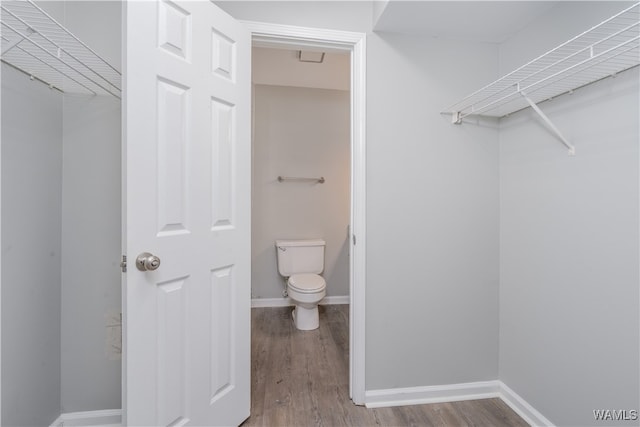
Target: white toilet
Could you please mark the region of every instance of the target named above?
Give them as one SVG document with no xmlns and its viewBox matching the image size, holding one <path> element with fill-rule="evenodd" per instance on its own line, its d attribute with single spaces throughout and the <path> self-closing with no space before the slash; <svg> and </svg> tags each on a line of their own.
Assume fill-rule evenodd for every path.
<svg viewBox="0 0 640 427">
<path fill-rule="evenodd" d="M 326 282 L 320 275 L 324 268 L 324 255 L 325 241 L 321 239 L 313 239 L 311 240 L 277 240 L 276 245 L 278 268 L 279 273 L 287 279 L 287 293 L 294 303 L 293 318 L 296 328 L 300 330 L 313 330 L 319 327 L 318 303 L 326 296 Z"/>
</svg>

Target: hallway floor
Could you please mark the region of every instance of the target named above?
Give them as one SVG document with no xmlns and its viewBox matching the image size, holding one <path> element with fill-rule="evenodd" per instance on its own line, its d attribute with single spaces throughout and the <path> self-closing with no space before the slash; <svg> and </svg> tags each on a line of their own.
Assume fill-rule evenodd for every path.
<svg viewBox="0 0 640 427">
<path fill-rule="evenodd" d="M 295 329 L 291 316 L 291 307 L 265 308 L 252 308 L 252 395 L 251 416 L 242 426 L 296 426 L 461 426 L 523 427 L 528 425 L 500 399 L 488 399 L 469 401 L 371 409 L 354 405 L 349 398 L 349 305 L 329 305 L 320 307 L 320 328 L 314 331 L 299 331 Z"/>
</svg>

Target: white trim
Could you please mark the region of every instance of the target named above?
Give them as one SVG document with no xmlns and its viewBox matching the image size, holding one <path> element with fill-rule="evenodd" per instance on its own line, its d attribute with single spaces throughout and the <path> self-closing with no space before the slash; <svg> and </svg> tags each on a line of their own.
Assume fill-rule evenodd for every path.
<svg viewBox="0 0 640 427">
<path fill-rule="evenodd" d="M 256 298 L 251 300 L 251 308 L 261 308 L 280 307 L 293 306 L 294 304 L 290 298 Z M 326 296 L 320 301 L 319 305 L 335 305 L 350 304 L 350 296 Z"/>
<path fill-rule="evenodd" d="M 454 384 L 434 386 L 373 390 L 366 391 L 366 408 L 375 408 L 449 402 L 500 397 L 500 385 L 499 381 L 486 381 L 481 382 Z"/>
<path fill-rule="evenodd" d="M 499 380 L 500 386 L 500 397 L 504 402 L 531 426 L 548 426 L 552 427 L 555 425 L 545 417 L 525 400 L 505 384 Z"/>
<path fill-rule="evenodd" d="M 67 413 L 61 414 L 49 427 L 62 427 L 85 426 L 95 426 L 110 427 L 121 426 L 122 414 L 122 409 L 114 409 L 112 410 L 106 410 L 90 411 Z"/>
<path fill-rule="evenodd" d="M 350 304 L 350 296 L 346 295 L 348 296 L 327 296 L 321 300 L 319 304 L 322 305 L 341 305 Z"/>
<path fill-rule="evenodd" d="M 2 329 L 1 325 L 2 313 L 1 306 L 2 284 L 1 279 L 0 280 L 0 366 L 2 366 L 2 348 L 1 341 L 2 343 L 1 334 Z M 2 380 L 2 369 L 0 369 L 0 424 L 2 419 L 2 386 L 1 388 Z M 2 257 L 0 255 L 0 278 L 2 278 L 1 272 L 2 268 L 1 261 Z M 2 211 L 1 208 L 1 191 L 0 194 L 0 212 Z M 2 231 L 0 226 L 0 242 L 1 238 Z M 0 134 L 1 136 L 1 121 L 0 119 Z M 2 147 L 2 142 L 0 137 L 0 147 Z M 1 70 L 0 73 L 0 82 L 2 81 L 1 76 Z M 1 154 L 0 156 L 0 166 L 1 164 Z M 1 223 L 1 214 L 0 216 L 0 225 Z M 1 116 L 1 110 L 0 112 L 0 118 Z M 1 181 L 0 183 L 0 189 L 1 187 Z M 0 66 L 0 71 L 2 68 Z M 1 94 L 0 97 L 1 100 Z"/>
<path fill-rule="evenodd" d="M 364 39 L 365 34 L 361 33 L 336 30 L 305 27 L 250 21 L 240 21 L 247 26 L 253 37 L 253 45 L 261 47 L 278 47 L 278 45 L 289 49 L 293 46 L 319 47 L 336 51 L 351 51 L 353 47 Z"/>
<path fill-rule="evenodd" d="M 482 399 L 498 397 L 531 426 L 540 426 L 551 427 L 555 425 L 531 405 L 500 380 L 432 386 L 373 390 L 366 391 L 366 408 L 375 408 L 414 405 Z"/>
<path fill-rule="evenodd" d="M 352 87 L 351 126 L 352 137 L 351 154 L 351 230 L 352 236 L 350 243 L 350 294 L 351 300 L 350 311 L 350 395 L 355 404 L 365 404 L 365 319 L 366 298 L 365 294 L 366 286 L 366 40 L 363 33 L 359 40 L 353 44 L 351 56 Z"/>
<path fill-rule="evenodd" d="M 293 302 L 288 298 L 256 298 L 251 300 L 251 308 L 264 308 L 279 307 L 283 307 L 292 306 Z"/>
<path fill-rule="evenodd" d="M 366 34 L 362 33 L 246 21 L 241 21 L 246 25 L 252 36 L 253 44 L 265 47 L 277 47 L 308 46 L 321 47 L 325 50 L 351 51 L 351 231 L 356 240 L 350 238 L 350 356 L 350 398 L 357 404 L 365 404 L 365 319 L 366 229 L 366 172 L 365 168 L 366 160 Z"/>
</svg>

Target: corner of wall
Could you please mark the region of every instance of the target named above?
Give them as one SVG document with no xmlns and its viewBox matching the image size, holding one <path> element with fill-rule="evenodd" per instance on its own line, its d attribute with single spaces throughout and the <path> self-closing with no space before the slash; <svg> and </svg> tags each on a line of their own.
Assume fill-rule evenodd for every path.
<svg viewBox="0 0 640 427">
<path fill-rule="evenodd" d="M 375 30 L 377 24 L 389 4 L 389 0 L 373 0 L 372 3 L 372 28 Z"/>
<path fill-rule="evenodd" d="M 498 381 L 500 391 L 499 392 L 500 398 L 515 412 L 529 424 L 532 426 L 543 426 L 552 427 L 555 425 L 545 417 L 537 410 L 505 384 L 501 381 Z"/>
</svg>

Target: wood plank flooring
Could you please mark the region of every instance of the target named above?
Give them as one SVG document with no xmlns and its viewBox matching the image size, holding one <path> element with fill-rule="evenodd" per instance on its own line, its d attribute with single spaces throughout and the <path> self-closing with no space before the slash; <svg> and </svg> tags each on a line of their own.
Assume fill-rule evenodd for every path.
<svg viewBox="0 0 640 427">
<path fill-rule="evenodd" d="M 246 426 L 293 426 L 460 426 L 523 427 L 529 425 L 499 399 L 492 399 L 386 408 L 367 409 L 353 404 L 349 397 L 349 317 L 347 305 L 320 306 L 320 328 L 314 331 L 298 331 L 293 324 L 290 307 L 252 308 L 252 394 L 251 417 L 241 425 Z"/>
</svg>

